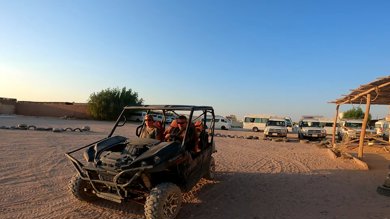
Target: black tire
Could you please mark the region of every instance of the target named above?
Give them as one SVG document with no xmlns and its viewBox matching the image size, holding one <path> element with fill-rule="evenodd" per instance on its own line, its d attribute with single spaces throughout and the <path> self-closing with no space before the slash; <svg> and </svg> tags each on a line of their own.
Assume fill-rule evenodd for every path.
<svg viewBox="0 0 390 219">
<path fill-rule="evenodd" d="M 176 217 L 180 210 L 182 203 L 182 196 L 180 188 L 176 185 L 172 183 L 161 183 L 152 189 L 149 195 L 146 200 L 144 207 L 146 219 L 172 219 Z"/>
<path fill-rule="evenodd" d="M 256 127 L 253 127 L 252 130 L 254 132 L 258 132 L 260 130 Z"/>
<path fill-rule="evenodd" d="M 31 130 L 29 129 L 36 130 L 37 128 L 37 127 L 33 125 L 31 125 L 27 127 L 27 130 Z"/>
<path fill-rule="evenodd" d="M 377 189 L 377 193 L 385 196 L 389 196 L 390 198 L 390 187 L 380 186 L 378 186 Z"/>
<path fill-rule="evenodd" d="M 227 130 L 225 126 L 223 126 L 222 125 L 221 130 Z"/>
<path fill-rule="evenodd" d="M 204 177 L 206 179 L 210 180 L 214 180 L 215 178 L 215 161 L 214 157 L 211 157 L 208 170 L 207 171 Z"/>
<path fill-rule="evenodd" d="M 98 199 L 98 198 L 93 192 L 92 193 L 93 189 L 89 182 L 86 181 L 81 179 L 81 177 L 77 174 L 78 175 L 73 176 L 69 184 L 69 188 L 72 194 L 78 199 L 82 201 L 92 202 Z"/>
</svg>

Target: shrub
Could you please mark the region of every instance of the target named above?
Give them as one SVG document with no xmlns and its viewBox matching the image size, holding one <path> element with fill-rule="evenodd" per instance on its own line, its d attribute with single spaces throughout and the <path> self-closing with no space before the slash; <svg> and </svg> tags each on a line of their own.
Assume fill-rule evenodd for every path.
<svg viewBox="0 0 390 219">
<path fill-rule="evenodd" d="M 363 110 L 359 107 L 355 108 L 353 108 L 349 110 L 344 112 L 343 117 L 343 118 L 350 119 L 364 119 L 365 112 L 364 114 Z M 371 119 L 371 114 L 369 114 L 368 121 L 372 120 Z"/>
<path fill-rule="evenodd" d="M 101 120 L 115 120 L 121 112 L 124 106 L 133 105 L 140 105 L 143 103 L 143 99 L 138 99 L 138 93 L 134 92 L 130 89 L 127 90 L 125 86 L 121 89 L 117 88 L 111 89 L 109 88 L 96 93 L 91 94 L 88 101 L 88 108 L 91 115 L 94 119 Z"/>
</svg>

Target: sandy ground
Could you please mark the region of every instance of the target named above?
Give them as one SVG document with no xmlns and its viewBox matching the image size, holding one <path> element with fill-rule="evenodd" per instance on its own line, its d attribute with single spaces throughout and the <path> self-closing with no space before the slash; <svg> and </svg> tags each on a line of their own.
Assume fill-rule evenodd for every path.
<svg viewBox="0 0 390 219">
<path fill-rule="evenodd" d="M 363 170 L 351 160 L 343 159 L 331 159 L 326 150 L 311 144 L 305 144 L 294 142 L 278 142 L 259 140 L 238 139 L 215 137 L 218 151 L 215 155 L 217 167 L 216 181 L 202 180 L 191 192 L 185 195 L 185 203 L 177 218 L 211 218 L 215 219 L 238 218 L 372 218 L 390 218 L 390 198 L 378 195 L 375 191 L 377 186 L 383 183 L 388 170 L 389 161 L 384 160 L 387 155 L 377 154 L 368 154 L 369 160 L 375 160 L 374 168 L 368 172 Z M 112 126 L 113 122 L 105 122 L 28 117 L 8 117 L 0 116 L 0 126 L 17 125 L 21 123 L 45 127 L 75 128 L 89 125 L 93 132 L 68 132 L 56 133 L 44 131 L 0 130 L 0 183 L 1 187 L 0 200 L 0 218 L 143 218 L 143 206 L 135 203 L 118 204 L 103 200 L 93 204 L 77 201 L 67 190 L 68 182 L 75 172 L 63 153 L 105 137 Z M 253 133 L 241 131 L 218 131 L 219 133 L 235 135 L 253 135 Z M 257 134 L 262 140 L 262 133 Z"/>
</svg>

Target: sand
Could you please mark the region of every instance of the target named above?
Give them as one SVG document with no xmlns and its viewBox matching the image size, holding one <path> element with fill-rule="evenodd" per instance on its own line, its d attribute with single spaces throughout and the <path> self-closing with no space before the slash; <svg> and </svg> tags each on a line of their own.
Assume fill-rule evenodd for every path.
<svg viewBox="0 0 390 219">
<path fill-rule="evenodd" d="M 216 137 L 215 140 L 218 151 L 215 155 L 217 168 L 216 181 L 201 180 L 191 192 L 184 195 L 186 201 L 177 218 L 211 218 L 215 219 L 238 218 L 379 218 L 390 218 L 390 198 L 378 195 L 375 190 L 378 185 L 383 183 L 388 170 L 388 163 L 381 154 L 370 154 L 376 162 L 374 168 L 368 171 L 362 169 L 353 160 L 343 159 L 332 159 L 325 150 L 314 145 L 295 142 L 278 142 L 259 140 L 239 139 Z M 19 116 L 11 117 L 0 116 L 0 125 L 15 126 L 22 123 L 45 127 L 61 127 L 59 128 L 91 126 L 92 132 L 66 132 L 56 133 L 44 131 L 0 130 L 0 183 L 1 187 L 0 200 L 0 218 L 143 218 L 143 206 L 133 202 L 118 204 L 103 200 L 93 204 L 79 201 L 68 192 L 68 182 L 75 172 L 69 161 L 64 156 L 65 152 L 105 137 L 114 123 L 83 120 L 65 120 L 54 118 L 44 118 Z M 217 131 L 222 134 L 239 135 L 255 135 L 251 132 L 237 131 Z M 255 134 L 262 139 L 262 133 Z"/>
</svg>

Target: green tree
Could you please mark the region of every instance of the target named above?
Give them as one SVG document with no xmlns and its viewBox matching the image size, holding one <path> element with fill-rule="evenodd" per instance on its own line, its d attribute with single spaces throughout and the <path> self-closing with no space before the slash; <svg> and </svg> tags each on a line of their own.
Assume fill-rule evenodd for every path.
<svg viewBox="0 0 390 219">
<path fill-rule="evenodd" d="M 353 108 L 344 112 L 343 118 L 350 119 L 364 119 L 365 112 L 364 114 L 363 110 L 359 107 L 355 108 Z M 371 114 L 369 114 L 368 119 L 369 122 L 371 119 Z"/>
<path fill-rule="evenodd" d="M 88 101 L 88 108 L 91 115 L 94 119 L 103 120 L 115 120 L 118 116 L 122 110 L 124 106 L 131 105 L 140 105 L 143 103 L 143 99 L 138 99 L 138 93 L 134 92 L 130 89 L 127 90 L 125 86 L 121 89 L 117 88 L 111 89 L 109 88 L 96 93 L 91 94 Z"/>
</svg>

